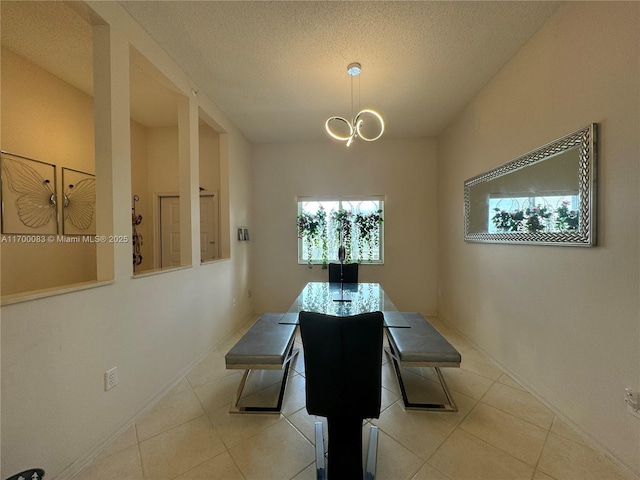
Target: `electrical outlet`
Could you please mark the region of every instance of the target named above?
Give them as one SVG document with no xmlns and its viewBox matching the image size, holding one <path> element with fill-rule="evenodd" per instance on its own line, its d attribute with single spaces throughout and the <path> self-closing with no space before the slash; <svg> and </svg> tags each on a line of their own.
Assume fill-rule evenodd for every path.
<svg viewBox="0 0 640 480">
<path fill-rule="evenodd" d="M 627 408 L 629 413 L 639 418 L 640 418 L 640 402 L 638 392 L 637 392 L 630 388 L 625 388 L 625 401 L 627 404 Z"/>
<path fill-rule="evenodd" d="M 232 299 L 232 306 L 235 307 L 236 307 L 236 299 L 234 299 L 236 298 Z"/>
<path fill-rule="evenodd" d="M 113 367 L 113 368 L 105 372 L 105 391 L 109 390 L 117 385 L 119 381 L 118 376 L 118 372 L 117 367 Z"/>
</svg>

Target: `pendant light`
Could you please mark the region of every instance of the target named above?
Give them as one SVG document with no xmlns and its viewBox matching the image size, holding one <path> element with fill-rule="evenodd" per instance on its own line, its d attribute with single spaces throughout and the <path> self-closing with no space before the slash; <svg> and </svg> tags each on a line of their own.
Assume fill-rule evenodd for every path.
<svg viewBox="0 0 640 480">
<path fill-rule="evenodd" d="M 371 142 L 376 140 L 382 136 L 385 126 L 384 121 L 381 115 L 372 109 L 363 109 L 357 115 L 353 116 L 354 108 L 354 78 L 359 76 L 362 70 L 360 63 L 355 62 L 348 65 L 347 72 L 351 79 L 351 105 L 352 121 L 350 122 L 343 118 L 338 116 L 333 116 L 327 119 L 325 123 L 325 129 L 330 136 L 338 140 L 347 142 L 345 146 L 349 147 L 355 138 L 360 138 L 365 141 Z M 380 132 L 374 137 L 370 138 L 363 135 L 362 129 L 366 121 L 368 125 L 371 122 L 379 124 Z M 343 136 L 332 131 L 331 124 L 336 125 L 336 122 L 346 124 L 349 132 L 349 136 Z M 358 108 L 360 103 L 360 97 L 359 78 L 358 79 Z"/>
</svg>

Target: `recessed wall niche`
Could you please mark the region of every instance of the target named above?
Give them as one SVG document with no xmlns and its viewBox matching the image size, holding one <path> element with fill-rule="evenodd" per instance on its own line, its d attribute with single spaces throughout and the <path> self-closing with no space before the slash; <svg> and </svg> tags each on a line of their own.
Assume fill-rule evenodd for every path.
<svg viewBox="0 0 640 480">
<path fill-rule="evenodd" d="M 132 266 L 134 275 L 154 270 L 173 268 L 189 263 L 181 253 L 181 232 L 185 225 L 180 218 L 180 206 L 179 135 L 178 110 L 180 102 L 184 97 L 165 75 L 135 48 L 130 47 L 131 152 L 132 180 L 131 202 L 132 214 Z"/>
<path fill-rule="evenodd" d="M 95 197 L 81 206 L 82 221 L 76 216 L 74 225 L 64 229 L 65 221 L 70 225 L 68 196 L 74 197 L 76 182 L 82 181 L 81 187 L 89 187 L 89 194 L 95 181 L 92 27 L 64 2 L 20 2 L 2 1 L 1 5 L 1 109 L 2 135 L 0 148 L 3 152 L 2 183 L 4 217 L 2 239 L 1 289 L 3 298 L 97 281 L 96 244 L 88 241 L 95 233 Z M 30 217 L 29 209 L 48 209 L 46 235 Z M 47 205 L 39 206 L 25 201 L 25 195 L 34 195 Z M 19 172 L 31 180 L 25 183 Z M 47 188 L 52 195 L 43 195 Z M 30 194 L 31 189 L 40 192 Z"/>
</svg>

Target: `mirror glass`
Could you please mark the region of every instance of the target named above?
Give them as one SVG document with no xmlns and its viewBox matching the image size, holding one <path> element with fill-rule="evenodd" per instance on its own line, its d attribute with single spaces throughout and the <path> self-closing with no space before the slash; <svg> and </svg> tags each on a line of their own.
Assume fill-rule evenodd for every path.
<svg viewBox="0 0 640 480">
<path fill-rule="evenodd" d="M 466 181 L 464 186 L 465 202 L 465 240 L 471 242 L 512 243 L 532 243 L 591 246 L 595 245 L 595 147 L 596 125 L 592 124 L 491 170 Z"/>
</svg>

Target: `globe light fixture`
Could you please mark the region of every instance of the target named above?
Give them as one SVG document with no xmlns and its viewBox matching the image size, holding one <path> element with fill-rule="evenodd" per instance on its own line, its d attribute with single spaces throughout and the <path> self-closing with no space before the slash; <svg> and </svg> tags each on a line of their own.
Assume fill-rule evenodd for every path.
<svg viewBox="0 0 640 480">
<path fill-rule="evenodd" d="M 348 65 L 347 72 L 351 78 L 351 108 L 353 117 L 351 122 L 339 116 L 333 116 L 327 119 L 325 123 L 325 129 L 330 136 L 338 140 L 347 142 L 345 146 L 349 147 L 355 138 L 360 138 L 365 141 L 371 142 L 376 140 L 382 136 L 385 126 L 382 116 L 377 112 L 371 109 L 363 109 L 357 115 L 353 116 L 354 106 L 354 77 L 359 76 L 362 70 L 361 65 L 355 62 Z M 380 131 L 375 137 L 368 137 L 363 134 L 363 127 L 365 124 L 375 123 L 379 124 Z M 335 125 L 346 124 L 349 134 L 347 135 L 336 133 Z M 360 102 L 359 84 L 358 86 L 358 107 Z"/>
</svg>

